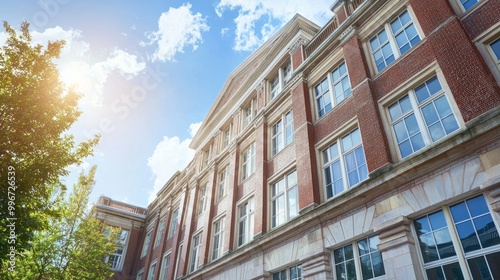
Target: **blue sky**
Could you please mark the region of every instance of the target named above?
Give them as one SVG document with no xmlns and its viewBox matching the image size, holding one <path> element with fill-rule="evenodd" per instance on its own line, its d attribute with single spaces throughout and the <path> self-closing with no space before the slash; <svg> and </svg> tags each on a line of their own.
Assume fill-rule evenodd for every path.
<svg viewBox="0 0 500 280">
<path fill-rule="evenodd" d="M 76 85 L 83 96 L 79 105 L 83 113 L 79 120 L 71 129 L 78 142 L 87 139 L 96 133 L 102 133 L 102 138 L 93 157 L 87 159 L 81 167 L 71 167 L 73 175 L 65 179 L 68 185 L 72 185 L 76 174 L 97 163 L 96 185 L 90 199 L 95 202 L 101 194 L 117 200 L 145 207 L 154 198 L 156 193 L 176 170 L 182 170 L 192 158 L 194 152 L 188 147 L 193 135 L 206 115 L 232 70 L 298 12 L 322 27 L 333 16 L 330 10 L 333 0 L 302 1 L 298 0 L 237 0 L 187 1 L 128 1 L 108 0 L 104 1 L 50 0 L 31 1 L 11 0 L 0 0 L 0 20 L 9 22 L 17 30 L 24 19 L 30 22 L 34 42 L 44 44 L 49 40 L 63 39 L 67 42 L 60 59 L 55 61 L 65 85 Z M 0 32 L 0 44 L 6 40 L 5 32 Z"/>
</svg>

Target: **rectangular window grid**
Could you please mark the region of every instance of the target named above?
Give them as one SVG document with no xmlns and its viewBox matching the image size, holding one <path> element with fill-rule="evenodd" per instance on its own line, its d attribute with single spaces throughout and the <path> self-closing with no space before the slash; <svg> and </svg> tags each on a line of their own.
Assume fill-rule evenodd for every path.
<svg viewBox="0 0 500 280">
<path fill-rule="evenodd" d="M 256 164 L 255 158 L 256 154 L 256 145 L 254 142 L 243 154 L 243 166 L 242 164 L 243 172 L 243 179 L 245 179 L 255 172 Z"/>
<path fill-rule="evenodd" d="M 146 256 L 148 252 L 150 243 L 151 242 L 152 230 L 150 230 L 146 235 L 145 239 L 141 256 L 142 257 Z"/>
<path fill-rule="evenodd" d="M 303 270 L 302 265 L 298 265 L 294 266 L 289 268 L 290 269 L 285 269 L 281 271 L 273 273 L 272 278 L 272 280 L 301 280 L 303 279 L 302 274 L 303 274 Z"/>
<path fill-rule="evenodd" d="M 155 263 L 151 265 L 148 273 L 148 277 L 147 280 L 152 280 L 156 279 L 153 277 L 155 277 L 156 267 L 157 263 Z"/>
<path fill-rule="evenodd" d="M 229 167 L 225 167 L 223 171 L 219 173 L 218 195 L 218 200 L 220 200 L 225 196 L 227 187 L 229 180 L 228 175 L 229 177 Z"/>
<path fill-rule="evenodd" d="M 330 198 L 342 192 L 364 180 L 368 177 L 368 171 L 360 133 L 359 128 L 358 128 L 353 131 L 336 142 L 327 148 L 322 152 L 323 158 L 323 165 L 326 187 L 327 198 Z"/>
<path fill-rule="evenodd" d="M 166 280 L 167 278 L 168 271 L 170 264 L 170 260 L 171 254 L 169 253 L 165 255 L 164 255 L 162 263 L 162 267 L 161 271 L 160 280 Z"/>
<path fill-rule="evenodd" d="M 345 62 L 343 62 L 337 67 L 320 82 L 315 88 L 316 105 L 318 112 L 318 116 L 320 117 L 324 115 L 332 109 L 333 107 L 341 102 L 351 95 L 351 89 L 349 77 L 347 69 Z"/>
<path fill-rule="evenodd" d="M 156 236 L 155 240 L 154 247 L 155 248 L 159 245 L 162 237 L 163 236 L 163 232 L 165 228 L 166 223 L 165 219 L 162 219 L 160 222 Z"/>
<path fill-rule="evenodd" d="M 199 268 L 199 256 L 201 248 L 201 242 L 202 234 L 199 234 L 194 237 L 193 238 L 193 242 L 191 256 L 190 271 L 192 272 Z"/>
<path fill-rule="evenodd" d="M 108 256 L 106 262 L 110 264 L 112 270 L 121 270 L 124 257 L 127 240 L 129 231 L 127 230 L 121 230 L 118 237 L 117 247 L 115 251 L 112 255 Z"/>
<path fill-rule="evenodd" d="M 222 218 L 215 222 L 214 225 L 213 248 L 212 255 L 212 260 L 215 260 L 221 257 L 223 252 L 223 244 L 225 225 L 225 220 L 226 219 Z"/>
<path fill-rule="evenodd" d="M 248 243 L 253 237 L 254 227 L 254 200 L 255 199 L 251 198 L 240 206 L 239 207 L 239 225 L 238 246 Z"/>
<path fill-rule="evenodd" d="M 169 233 L 168 238 L 173 237 L 176 231 L 177 226 L 178 222 L 178 218 L 179 210 L 178 208 L 174 210 L 172 214 L 171 221 L 169 229 Z"/>
<path fill-rule="evenodd" d="M 278 122 L 273 125 L 272 130 L 272 154 L 275 155 L 281 151 L 285 147 L 293 142 L 294 138 L 293 114 L 291 109 L 290 111 L 285 114 Z"/>
<path fill-rule="evenodd" d="M 297 179 L 297 175 L 296 171 L 284 176 L 284 177 L 276 183 L 271 186 L 272 206 L 272 228 L 281 225 L 298 215 L 299 208 Z"/>
</svg>

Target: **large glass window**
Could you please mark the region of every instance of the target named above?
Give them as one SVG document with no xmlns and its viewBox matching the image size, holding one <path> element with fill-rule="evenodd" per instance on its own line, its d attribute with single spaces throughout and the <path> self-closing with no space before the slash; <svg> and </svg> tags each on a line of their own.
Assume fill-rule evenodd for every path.
<svg viewBox="0 0 500 280">
<path fill-rule="evenodd" d="M 378 251 L 377 247 L 380 242 L 378 235 L 376 235 L 358 241 L 333 251 L 333 257 L 335 265 L 335 271 L 336 279 L 342 279 L 357 280 L 357 275 L 361 275 L 363 279 L 370 279 L 385 275 L 385 270 L 381 253 Z M 355 261 L 359 258 L 359 263 Z"/>
<path fill-rule="evenodd" d="M 154 248 L 156 248 L 160 243 L 161 239 L 163 235 L 163 232 L 165 228 L 166 223 L 165 219 L 162 219 L 160 222 L 157 233 L 155 239 Z"/>
<path fill-rule="evenodd" d="M 415 220 L 414 225 L 418 237 L 420 252 L 423 260 L 425 272 L 429 280 L 440 279 L 465 279 L 464 274 L 471 273 L 472 279 L 500 279 L 500 269 L 497 264 L 500 257 L 500 238 L 484 197 L 481 195 L 458 203 L 422 217 Z M 468 269 L 461 267 L 458 256 L 466 259 Z"/>
<path fill-rule="evenodd" d="M 404 158 L 411 154 L 432 143 L 457 130 L 459 126 L 452 109 L 437 76 L 434 76 L 418 86 L 389 106 L 388 109 L 392 129 L 400 156 Z"/>
<path fill-rule="evenodd" d="M 303 278 L 302 273 L 303 275 L 303 270 L 302 265 L 295 265 L 295 266 L 276 272 L 272 274 L 272 280 L 302 280 Z"/>
<path fill-rule="evenodd" d="M 129 232 L 128 230 L 124 230 L 122 229 L 119 234 L 117 243 L 117 247 L 114 253 L 106 258 L 106 263 L 110 263 L 112 271 L 113 270 L 121 270 L 122 268 L 124 257 L 125 259 L 126 248 Z"/>
<path fill-rule="evenodd" d="M 489 44 L 489 48 L 490 48 L 494 58 L 494 60 L 497 66 L 500 67 L 500 38 L 497 38 L 496 40 Z"/>
<path fill-rule="evenodd" d="M 222 218 L 220 219 L 214 223 L 213 230 L 213 245 L 212 256 L 212 260 L 215 260 L 221 257 L 223 253 L 223 245 L 225 225 L 225 220 L 226 219 Z"/>
<path fill-rule="evenodd" d="M 169 229 L 169 233 L 168 238 L 173 237 L 176 231 L 177 226 L 178 222 L 179 208 L 178 208 L 174 210 L 172 214 L 171 221 Z"/>
<path fill-rule="evenodd" d="M 351 95 L 351 88 L 348 74 L 347 69 L 345 62 L 343 62 L 337 67 L 322 80 L 315 88 L 316 104 L 318 112 L 318 116 L 321 117 L 332 109 L 334 105 L 338 104 Z"/>
<path fill-rule="evenodd" d="M 477 3 L 478 3 L 478 0 L 460 0 L 460 3 L 464 9 L 465 10 L 467 11 L 468 10 Z"/>
<path fill-rule="evenodd" d="M 322 152 L 323 160 L 323 165 L 326 187 L 327 199 L 342 192 L 364 180 L 368 177 L 368 171 L 360 133 L 359 128 L 355 129 L 355 130 L 343 137 L 327 148 Z"/>
<path fill-rule="evenodd" d="M 377 70 L 377 71 L 381 71 L 398 57 L 410 49 L 420 41 L 420 37 L 416 29 L 412 19 L 408 11 L 404 11 L 389 23 L 384 26 L 370 41 L 370 46 L 372 54 Z"/>
<path fill-rule="evenodd" d="M 167 278 L 168 270 L 170 265 L 170 261 L 171 253 L 166 253 L 163 258 L 161 271 L 160 280 L 166 280 Z"/>
<path fill-rule="evenodd" d="M 283 115 L 281 119 L 273 125 L 272 130 L 272 154 L 274 155 L 280 152 L 285 147 L 293 142 L 294 138 L 293 114 L 291 109 L 290 111 Z"/>
<path fill-rule="evenodd" d="M 152 230 L 151 230 L 147 232 L 145 239 L 141 256 L 142 257 L 146 256 L 148 252 L 149 248 L 151 242 Z"/>
<path fill-rule="evenodd" d="M 255 199 L 251 198 L 239 206 L 239 215 L 238 246 L 248 243 L 253 238 L 254 226 L 254 200 Z"/>
<path fill-rule="evenodd" d="M 256 144 L 254 143 L 247 148 L 243 154 L 243 163 L 242 167 L 243 171 L 243 179 L 245 179 L 255 172 L 256 166 L 256 158 L 255 160 L 256 154 Z"/>
<path fill-rule="evenodd" d="M 198 215 L 202 214 L 205 210 L 206 206 L 207 203 L 205 202 L 207 201 L 206 196 L 206 191 L 207 187 L 201 187 L 199 191 L 198 198 L 197 213 Z"/>
<path fill-rule="evenodd" d="M 292 74 L 292 70 L 291 63 L 289 60 L 284 66 L 280 67 L 277 74 L 272 78 L 271 83 L 271 87 L 270 98 L 271 100 L 275 98 L 281 91 L 284 86 L 289 82 Z"/>
<path fill-rule="evenodd" d="M 218 177 L 218 191 L 217 198 L 219 201 L 225 196 L 227 188 L 227 186 L 229 182 L 229 168 L 227 165 L 223 170 L 223 171 L 219 173 Z"/>
<path fill-rule="evenodd" d="M 296 171 L 295 171 L 287 175 L 271 186 L 271 192 L 272 200 L 271 198 L 272 214 L 272 226 L 273 228 L 282 224 L 297 216 L 298 216 L 299 206 L 298 196 L 297 175 Z"/>
<path fill-rule="evenodd" d="M 200 254 L 201 248 L 201 243 L 202 235 L 201 233 L 193 237 L 192 246 L 191 257 L 190 268 L 190 272 L 192 272 L 198 269 L 199 265 Z"/>
<path fill-rule="evenodd" d="M 148 276 L 147 280 L 154 280 L 155 278 L 156 268 L 157 264 L 156 262 L 152 264 L 151 265 L 149 269 Z"/>
</svg>

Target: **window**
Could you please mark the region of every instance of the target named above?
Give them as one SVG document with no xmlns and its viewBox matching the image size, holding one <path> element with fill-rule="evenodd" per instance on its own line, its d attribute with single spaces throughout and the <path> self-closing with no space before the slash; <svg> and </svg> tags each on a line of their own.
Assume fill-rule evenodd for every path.
<svg viewBox="0 0 500 280">
<path fill-rule="evenodd" d="M 272 280 L 301 280 L 303 279 L 302 274 L 303 270 L 302 265 L 297 265 L 287 269 L 285 269 L 281 271 L 272 274 Z"/>
<path fill-rule="evenodd" d="M 353 131 L 322 151 L 323 161 L 323 165 L 326 187 L 327 199 L 342 192 L 364 180 L 368 177 L 368 172 L 359 127 Z"/>
<path fill-rule="evenodd" d="M 439 279 L 465 279 L 464 274 L 472 274 L 467 278 L 478 279 L 500 279 L 500 270 L 497 263 L 500 258 L 500 238 L 484 197 L 480 195 L 466 200 L 414 220 L 414 227 L 418 237 L 420 252 L 428 280 Z M 459 259 L 465 258 L 468 269 L 460 266 Z M 461 248 L 459 251 L 454 248 Z"/>
<path fill-rule="evenodd" d="M 380 242 L 378 235 L 376 235 L 358 241 L 333 251 L 334 258 L 336 279 L 357 279 L 357 274 L 363 277 L 363 279 L 370 279 L 385 275 L 385 271 L 382 256 L 377 247 Z M 354 260 L 359 259 L 359 262 Z M 355 250 L 356 247 L 359 250 Z"/>
<path fill-rule="evenodd" d="M 224 130 L 223 139 L 223 148 L 224 148 L 228 147 L 231 141 L 232 127 L 232 125 L 230 125 Z"/>
<path fill-rule="evenodd" d="M 199 190 L 198 205 L 197 210 L 197 214 L 199 215 L 201 214 L 205 211 L 206 205 L 206 187 L 204 187 Z"/>
<path fill-rule="evenodd" d="M 178 252 L 175 266 L 174 275 L 173 279 L 177 279 L 177 276 L 180 260 L 183 255 L 182 252 L 183 247 L 183 243 L 181 243 L 178 248 Z"/>
<path fill-rule="evenodd" d="M 319 117 L 323 116 L 333 108 L 333 106 L 341 102 L 351 95 L 351 89 L 349 77 L 347 69 L 345 62 L 343 62 L 337 67 L 320 82 L 315 88 L 315 94 L 318 113 Z"/>
<path fill-rule="evenodd" d="M 400 156 L 404 158 L 413 153 L 455 131 L 459 128 L 457 121 L 443 90 L 438 78 L 434 76 L 389 106 L 388 109 L 392 129 Z"/>
<path fill-rule="evenodd" d="M 213 232 L 214 232 L 213 237 L 213 243 L 212 260 L 215 260 L 221 257 L 223 253 L 223 249 L 224 245 L 223 245 L 225 225 L 225 220 L 223 217 L 214 223 Z"/>
<path fill-rule="evenodd" d="M 219 173 L 218 193 L 217 196 L 217 197 L 219 201 L 225 196 L 227 187 L 229 180 L 229 168 L 227 165 L 223 170 L 223 171 Z"/>
<path fill-rule="evenodd" d="M 478 0 L 460 0 L 460 3 L 465 11 L 469 10 L 469 9 L 477 3 L 478 3 Z"/>
<path fill-rule="evenodd" d="M 142 270 L 138 272 L 136 279 L 137 280 L 142 280 L 143 274 L 143 268 Z"/>
<path fill-rule="evenodd" d="M 249 125 L 252 121 L 255 115 L 254 102 L 255 104 L 254 100 L 251 100 L 249 104 L 243 109 L 243 125 L 242 127 L 244 128 Z"/>
<path fill-rule="evenodd" d="M 292 72 L 291 62 L 289 60 L 284 66 L 279 69 L 277 74 L 275 75 L 271 81 L 271 89 L 270 98 L 271 100 L 275 98 L 281 91 L 282 89 L 290 80 Z"/>
<path fill-rule="evenodd" d="M 169 229 L 169 233 L 168 238 L 173 237 L 176 231 L 176 229 L 178 222 L 179 208 L 178 208 L 174 210 L 172 214 L 171 221 Z"/>
<path fill-rule="evenodd" d="M 293 218 L 298 216 L 298 212 L 299 208 L 298 199 L 297 172 L 295 171 L 285 176 L 279 181 L 271 186 L 272 206 L 272 228 L 283 224 Z"/>
<path fill-rule="evenodd" d="M 255 199 L 251 198 L 241 205 L 239 207 L 239 225 L 238 246 L 248 243 L 253 237 L 254 227 L 254 200 Z"/>
<path fill-rule="evenodd" d="M 420 38 L 410 15 L 408 11 L 404 11 L 388 24 L 385 25 L 370 41 L 371 52 L 378 72 L 381 71 L 394 60 L 420 42 Z"/>
<path fill-rule="evenodd" d="M 207 147 L 209 148 L 205 148 L 207 149 L 203 151 L 203 167 L 207 167 L 209 163 L 210 159 L 210 147 Z"/>
<path fill-rule="evenodd" d="M 110 263 L 112 271 L 113 270 L 121 270 L 125 256 L 127 242 L 129 230 L 124 230 L 122 229 L 119 234 L 118 238 L 117 247 L 114 253 L 106 258 L 106 263 Z"/>
<path fill-rule="evenodd" d="M 191 258 L 190 271 L 192 272 L 196 270 L 199 266 L 199 259 L 201 247 L 201 241 L 202 235 L 201 233 L 193 237 L 193 241 L 191 254 Z"/>
<path fill-rule="evenodd" d="M 243 179 L 245 179 L 255 172 L 256 167 L 256 163 L 255 159 L 256 155 L 256 145 L 254 142 L 243 154 L 243 163 L 242 167 L 243 171 Z"/>
<path fill-rule="evenodd" d="M 161 271 L 160 280 L 165 280 L 167 279 L 168 269 L 169 269 L 171 253 L 166 253 L 163 258 Z"/>
<path fill-rule="evenodd" d="M 282 116 L 282 117 L 278 122 L 273 125 L 272 130 L 272 154 L 275 155 L 281 151 L 286 146 L 293 142 L 294 138 L 293 114 L 291 109 L 289 112 Z"/>
<path fill-rule="evenodd" d="M 151 265 L 148 273 L 148 277 L 147 280 L 154 280 L 155 278 L 156 267 L 157 263 L 156 262 L 152 264 Z"/>
<path fill-rule="evenodd" d="M 147 255 L 149 249 L 150 241 L 151 243 L 152 230 L 150 230 L 146 235 L 142 252 L 141 257 L 143 257 Z"/>
<path fill-rule="evenodd" d="M 163 234 L 163 232 L 165 228 L 165 223 L 166 225 L 165 219 L 162 219 L 160 222 L 156 236 L 155 240 L 154 247 L 155 248 L 159 245 Z"/>
<path fill-rule="evenodd" d="M 497 38 L 496 40 L 489 44 L 489 48 L 490 48 L 493 55 L 494 60 L 498 68 L 499 67 L 500 69 L 500 38 Z"/>
</svg>

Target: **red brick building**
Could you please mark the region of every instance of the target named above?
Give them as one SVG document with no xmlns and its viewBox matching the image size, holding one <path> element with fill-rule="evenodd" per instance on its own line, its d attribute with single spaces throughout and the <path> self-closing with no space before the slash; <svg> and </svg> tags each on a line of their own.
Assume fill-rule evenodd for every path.
<svg viewBox="0 0 500 280">
<path fill-rule="evenodd" d="M 112 259 L 116 270 L 115 279 L 488 279 L 500 279 L 500 111 L 500 0 L 338 0 L 332 6 L 335 16 L 321 28 L 298 14 L 232 72 L 190 146 L 198 152 L 192 162 L 168 181 L 147 210 L 101 198 L 96 207 L 96 214 L 106 223 L 123 228 L 123 246 Z"/>
</svg>

